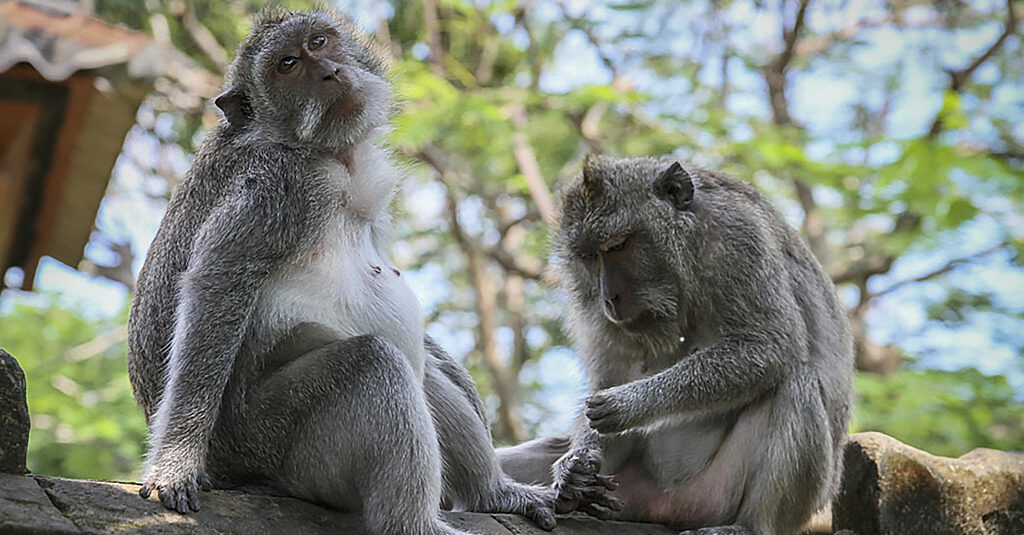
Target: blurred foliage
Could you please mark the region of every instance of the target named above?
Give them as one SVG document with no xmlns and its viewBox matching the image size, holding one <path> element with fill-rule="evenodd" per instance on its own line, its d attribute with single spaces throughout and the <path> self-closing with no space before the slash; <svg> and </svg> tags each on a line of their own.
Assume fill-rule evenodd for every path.
<svg viewBox="0 0 1024 535">
<path fill-rule="evenodd" d="M 542 408 L 552 393 L 538 373 L 549 354 L 569 344 L 559 326 L 563 305 L 538 275 L 546 259 L 548 230 L 518 152 L 526 147 L 551 192 L 574 174 L 587 153 L 672 155 L 696 165 L 717 168 L 757 184 L 804 234 L 850 306 L 862 370 L 873 365 L 872 352 L 896 360 L 888 375 L 859 374 L 854 430 L 878 429 L 934 453 L 955 455 L 977 446 L 1024 450 L 1022 397 L 1003 376 L 980 372 L 977 360 L 938 367 L 928 357 L 951 351 L 921 343 L 936 329 L 990 329 L 990 341 L 1017 356 L 1002 371 L 1024 375 L 1024 302 L 999 280 L 953 278 L 964 265 L 995 265 L 996 273 L 1019 272 L 1024 253 L 1021 210 L 1024 193 L 1024 66 L 1019 31 L 1008 36 L 975 70 L 965 71 L 996 41 L 1004 25 L 1007 4 L 980 0 L 929 5 L 907 0 L 869 2 L 863 9 L 815 1 L 782 72 L 786 91 L 777 102 L 769 99 L 765 78 L 777 62 L 797 10 L 795 1 L 730 0 L 715 2 L 656 0 L 596 2 L 452 0 L 373 2 L 350 0 L 341 7 L 382 18 L 362 22 L 391 53 L 399 108 L 389 140 L 410 164 L 411 177 L 397 207 L 395 259 L 423 289 L 431 331 L 472 371 L 495 420 L 498 442 L 566 429 L 548 424 L 553 413 L 568 414 L 573 407 Z M 123 343 L 82 361 L 67 360 L 68 349 L 110 330 L 124 317 L 94 322 L 53 301 L 44 306 L 16 306 L 4 313 L 0 340 L 26 367 L 34 426 L 29 466 L 38 472 L 77 476 L 128 477 L 140 458 L 144 428 L 124 376 Z M 99 17 L 147 32 L 165 23 L 173 46 L 210 74 L 221 75 L 215 56 L 199 46 L 189 21 L 198 20 L 230 57 L 260 2 L 95 0 Z M 121 163 L 167 185 L 218 116 L 211 104 L 184 110 L 156 97 L 144 104 L 129 142 L 161 144 L 172 164 L 135 158 Z M 920 313 L 915 327 L 883 341 L 872 333 L 869 318 L 895 301 Z M 506 252 L 528 270 L 524 275 L 504 264 L 495 252 Z M 480 312 L 493 312 L 493 329 L 484 333 Z M 494 297 L 495 310 L 479 311 L 481 296 Z M 148 187 L 149 196 L 166 196 L 169 188 Z M 934 269 L 905 267 L 925 258 Z M 305 9 L 315 2 L 292 1 L 287 6 Z M 929 116 L 908 119 L 907 108 Z M 838 103 L 822 113 L 821 102 Z"/>
<path fill-rule="evenodd" d="M 1024 451 L 1024 406 L 1020 403 L 1019 394 L 1002 376 L 988 376 L 970 368 L 955 371 L 906 369 L 887 377 L 859 372 L 855 383 L 857 395 L 853 427 L 855 431 L 878 430 L 933 454 L 956 457 L 976 447 L 985 447 L 1008 450 Z"/>
<path fill-rule="evenodd" d="M 26 375 L 28 404 L 31 426 L 27 464 L 30 471 L 40 474 L 85 478 L 137 480 L 146 434 L 144 419 L 135 402 L 127 376 L 126 345 L 123 334 L 128 308 L 117 317 L 97 320 L 84 317 L 77 307 L 62 303 L 57 296 L 41 294 L 31 299 L 18 300 L 0 314 L 0 345 L 18 360 Z"/>
</svg>

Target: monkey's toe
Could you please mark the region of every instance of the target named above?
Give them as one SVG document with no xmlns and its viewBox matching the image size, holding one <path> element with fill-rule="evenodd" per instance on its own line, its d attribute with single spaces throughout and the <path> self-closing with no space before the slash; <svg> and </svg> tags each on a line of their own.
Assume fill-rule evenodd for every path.
<svg viewBox="0 0 1024 535">
<path fill-rule="evenodd" d="M 157 491 L 160 503 L 168 509 L 176 511 L 182 514 L 199 511 L 200 507 L 197 487 L 193 485 L 155 485 L 151 483 L 143 485 L 140 491 L 140 495 L 144 498 L 148 498 L 154 489 Z"/>
<path fill-rule="evenodd" d="M 556 526 L 555 510 L 549 507 L 535 507 L 527 511 L 526 516 L 537 525 L 537 526 L 546 531 L 552 531 Z"/>
</svg>

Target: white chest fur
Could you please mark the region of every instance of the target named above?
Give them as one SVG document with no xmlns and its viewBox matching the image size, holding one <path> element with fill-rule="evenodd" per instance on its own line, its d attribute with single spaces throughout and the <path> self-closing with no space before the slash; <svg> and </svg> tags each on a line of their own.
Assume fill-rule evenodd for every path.
<svg viewBox="0 0 1024 535">
<path fill-rule="evenodd" d="M 345 202 L 345 207 L 332 216 L 313 250 L 273 275 L 260 301 L 258 316 L 263 328 L 279 333 L 299 323 L 316 322 L 334 330 L 343 337 L 371 334 L 387 339 L 406 355 L 418 375 L 422 377 L 425 356 L 423 318 L 419 302 L 387 255 L 389 219 L 387 211 L 398 175 L 382 150 L 368 144 L 356 149 L 349 169 L 339 164 L 330 164 L 327 171 Z"/>
</svg>

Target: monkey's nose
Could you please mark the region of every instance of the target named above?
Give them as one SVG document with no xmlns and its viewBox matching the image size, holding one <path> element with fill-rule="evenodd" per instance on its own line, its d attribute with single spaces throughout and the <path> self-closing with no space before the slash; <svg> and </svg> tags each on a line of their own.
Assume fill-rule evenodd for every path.
<svg viewBox="0 0 1024 535">
<path fill-rule="evenodd" d="M 336 68 L 329 72 L 323 76 L 323 81 L 340 80 L 341 68 Z"/>
<path fill-rule="evenodd" d="M 604 298 L 604 311 L 606 316 L 613 321 L 618 321 L 621 319 L 616 308 L 616 302 L 618 299 L 618 294 L 609 298 Z"/>
</svg>

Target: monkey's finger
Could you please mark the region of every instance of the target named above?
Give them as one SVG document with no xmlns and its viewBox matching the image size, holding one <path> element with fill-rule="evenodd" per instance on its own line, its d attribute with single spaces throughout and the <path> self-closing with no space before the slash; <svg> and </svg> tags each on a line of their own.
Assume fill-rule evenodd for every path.
<svg viewBox="0 0 1024 535">
<path fill-rule="evenodd" d="M 621 432 L 630 427 L 629 425 L 625 424 L 622 418 L 615 414 L 610 414 L 602 417 L 590 420 L 589 424 L 591 428 L 601 434 L 609 434 Z"/>
<path fill-rule="evenodd" d="M 606 405 L 610 399 L 606 396 L 599 394 L 595 394 L 586 398 L 585 405 L 588 409 L 600 407 Z"/>
<path fill-rule="evenodd" d="M 590 479 L 597 475 L 597 473 L 600 469 L 600 465 L 591 463 L 580 463 L 582 464 L 570 466 L 568 471 L 566 474 L 566 479 L 574 481 Z"/>
<path fill-rule="evenodd" d="M 608 476 L 597 474 L 571 474 L 566 479 L 566 484 L 576 488 L 588 488 L 592 487 L 599 488 L 603 491 L 608 490 L 615 491 L 618 487 L 618 483 L 614 476 Z"/>
<path fill-rule="evenodd" d="M 604 486 L 607 489 L 612 491 L 616 490 L 619 486 L 617 479 L 613 476 L 607 476 L 598 474 L 594 476 L 600 484 Z"/>
<path fill-rule="evenodd" d="M 612 511 L 618 512 L 622 510 L 624 506 L 622 501 L 610 495 L 604 495 L 590 501 L 590 502 L 601 506 Z"/>
<path fill-rule="evenodd" d="M 601 461 L 597 458 L 588 454 L 585 458 L 574 458 L 572 463 L 570 463 L 569 468 L 570 471 L 577 474 L 592 475 L 600 471 L 601 467 Z"/>
<path fill-rule="evenodd" d="M 578 490 L 584 498 L 591 499 L 599 497 L 605 495 L 608 491 L 608 489 L 602 485 L 588 485 L 586 486 L 578 487 Z"/>
<path fill-rule="evenodd" d="M 585 412 L 585 414 L 592 424 L 593 421 L 599 419 L 609 416 L 615 412 L 612 406 L 603 404 L 598 406 L 589 406 Z"/>
<path fill-rule="evenodd" d="M 578 510 L 596 518 L 603 520 L 610 520 L 615 516 L 614 512 L 601 506 L 596 503 L 591 502 L 582 505 Z"/>
<path fill-rule="evenodd" d="M 559 514 L 569 513 L 577 509 L 579 500 L 559 495 L 555 502 L 554 507 L 555 512 Z"/>
<path fill-rule="evenodd" d="M 599 416 L 597 415 L 591 416 L 588 412 L 589 426 L 593 429 L 603 434 L 606 433 L 611 432 L 612 428 L 614 427 L 608 414 Z"/>
<path fill-rule="evenodd" d="M 139 490 L 139 494 L 142 498 L 147 499 L 149 498 L 153 490 L 153 483 L 143 483 Z"/>
</svg>

